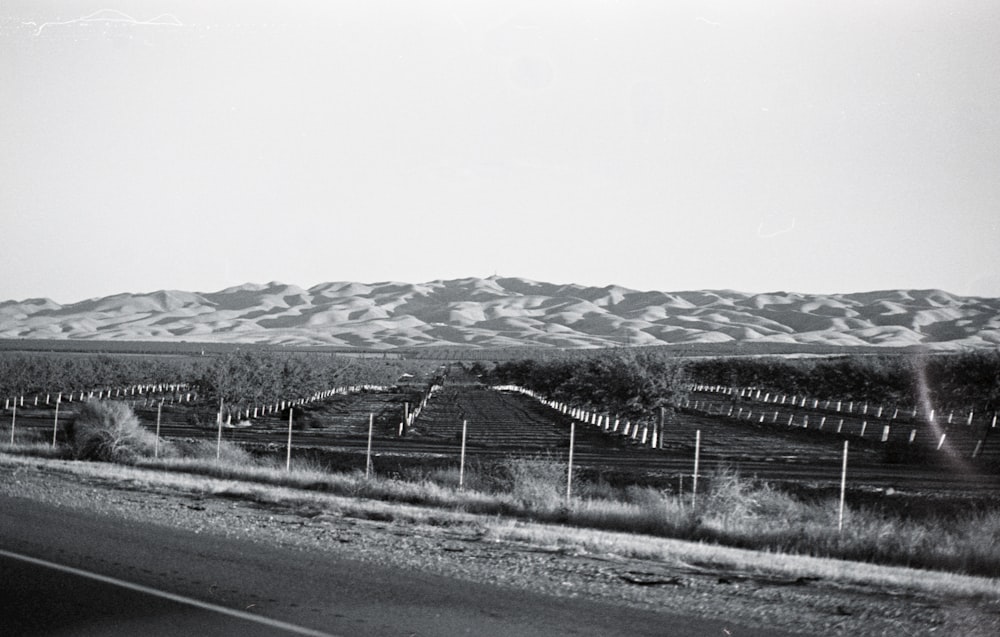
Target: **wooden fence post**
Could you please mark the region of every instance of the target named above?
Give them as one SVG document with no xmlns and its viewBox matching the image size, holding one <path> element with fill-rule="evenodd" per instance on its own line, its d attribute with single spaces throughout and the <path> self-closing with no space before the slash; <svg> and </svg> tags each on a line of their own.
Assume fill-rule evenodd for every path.
<svg viewBox="0 0 1000 637">
<path fill-rule="evenodd" d="M 464 469 L 466 448 L 467 430 L 467 420 L 463 420 L 461 445 L 460 462 L 459 487 L 461 490 L 464 486 Z"/>
<path fill-rule="evenodd" d="M 221 447 L 223 415 L 223 400 L 220 396 L 220 404 L 218 416 L 217 421 L 217 427 L 218 431 L 217 438 L 217 461 L 221 460 Z"/>
<path fill-rule="evenodd" d="M 290 465 L 292 449 L 293 415 L 294 411 L 291 407 L 289 410 L 288 433 L 286 465 L 286 472 L 290 472 Z"/>
<path fill-rule="evenodd" d="M 61 400 L 61 394 L 56 402 L 55 409 L 54 424 L 53 431 L 52 446 L 55 447 L 56 443 L 58 424 L 59 409 Z"/>
<path fill-rule="evenodd" d="M 572 478 L 574 445 L 575 433 L 575 421 L 571 421 L 568 462 L 567 473 L 566 500 L 567 506 L 571 501 Z"/>
<path fill-rule="evenodd" d="M 841 483 L 838 522 L 838 533 L 842 532 L 843 528 L 843 524 L 845 503 L 846 481 L 846 477 L 848 458 L 848 449 L 849 441 L 845 440 L 844 444 Z"/>
<path fill-rule="evenodd" d="M 696 432 L 695 454 L 694 463 L 692 495 L 692 508 L 696 507 L 697 489 L 698 477 L 699 473 L 700 449 L 701 432 L 699 428 Z"/>
<path fill-rule="evenodd" d="M 158 458 L 159 443 L 160 437 L 161 415 L 163 401 L 162 398 L 158 406 L 157 413 L 156 429 L 154 445 L 154 458 Z"/>
<path fill-rule="evenodd" d="M 373 432 L 373 413 L 370 413 L 369 424 L 367 448 L 366 459 L 366 466 L 365 475 L 366 479 L 370 477 L 371 461 L 372 438 Z"/>
</svg>

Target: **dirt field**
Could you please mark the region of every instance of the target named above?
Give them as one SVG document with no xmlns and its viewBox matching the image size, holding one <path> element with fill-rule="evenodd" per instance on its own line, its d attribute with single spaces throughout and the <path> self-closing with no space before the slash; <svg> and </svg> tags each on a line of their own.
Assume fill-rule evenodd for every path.
<svg viewBox="0 0 1000 637">
<path fill-rule="evenodd" d="M 952 457 L 944 453 L 929 462 L 925 456 L 908 462 L 889 453 L 892 447 L 871 436 L 862 439 L 849 429 L 857 424 L 849 421 L 841 432 L 798 426 L 725 416 L 722 402 L 710 408 L 689 409 L 667 417 L 659 449 L 652 449 L 618 433 L 577 421 L 574 434 L 574 464 L 585 478 L 617 483 L 653 484 L 682 490 L 693 472 L 696 431 L 700 431 L 700 475 L 722 466 L 798 489 L 827 491 L 839 484 L 844 440 L 850 440 L 848 483 L 855 493 L 951 493 L 987 496 L 997 493 L 1000 477 L 986 465 L 947 461 Z M 423 388 L 417 385 L 386 392 L 364 392 L 335 396 L 294 409 L 293 418 L 293 453 L 312 455 L 339 469 L 363 468 L 368 439 L 369 416 L 374 419 L 372 447 L 379 471 L 395 472 L 418 466 L 427 468 L 458 465 L 463 420 L 467 423 L 467 456 L 470 461 L 492 461 L 511 455 L 537 455 L 563 462 L 568 456 L 571 418 L 525 395 L 491 390 L 473 382 L 450 384 L 435 392 L 410 426 L 400 427 L 406 413 L 412 412 L 423 398 Z M 216 440 L 218 431 L 211 405 L 166 401 L 161 412 L 161 435 L 167 438 Z M 223 440 L 246 444 L 260 452 L 285 453 L 288 437 L 288 411 L 278 412 L 222 428 Z M 18 438 L 33 430 L 35 437 L 51 441 L 55 413 L 53 406 L 27 406 L 17 411 Z M 155 428 L 159 395 L 134 400 L 135 408 L 144 425 Z M 67 423 L 79 403 L 63 403 L 59 420 Z M 813 413 L 813 424 L 821 418 Z"/>
</svg>

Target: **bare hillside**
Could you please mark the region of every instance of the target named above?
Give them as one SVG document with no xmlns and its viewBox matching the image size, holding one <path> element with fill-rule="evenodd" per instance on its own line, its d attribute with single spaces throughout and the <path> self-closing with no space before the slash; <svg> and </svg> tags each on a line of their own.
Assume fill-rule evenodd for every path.
<svg viewBox="0 0 1000 637">
<path fill-rule="evenodd" d="M 433 345 L 484 347 L 527 346 L 580 347 L 690 343 L 746 342 L 862 346 L 925 346 L 939 350 L 1000 345 L 1000 298 L 959 297 L 940 290 L 894 290 L 846 294 L 818 295 L 778 292 L 751 295 L 726 289 L 676 292 L 640 291 L 617 286 L 595 287 L 537 282 L 519 278 L 488 277 L 419 283 L 383 282 L 379 283 L 331 282 L 305 289 L 277 282 L 241 285 L 216 292 L 157 291 L 150 293 L 126 293 L 63 305 L 48 299 L 0 302 L 0 338 L 36 339 L 173 340 L 212 342 L 323 345 L 374 348 Z"/>
</svg>

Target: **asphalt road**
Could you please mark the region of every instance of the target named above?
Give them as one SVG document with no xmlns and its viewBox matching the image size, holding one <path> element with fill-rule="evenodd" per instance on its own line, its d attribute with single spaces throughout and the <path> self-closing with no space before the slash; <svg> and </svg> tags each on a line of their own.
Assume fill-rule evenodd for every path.
<svg viewBox="0 0 1000 637">
<path fill-rule="evenodd" d="M 245 635 L 251 637 L 270 635 L 280 632 L 296 634 L 294 628 L 195 600 L 169 594 L 83 571 L 0 551 L 0 594 L 3 600 L 3 614 L 0 625 L 6 635 L 99 637 L 128 634 L 155 637 L 184 634 L 206 636 Z"/>
<path fill-rule="evenodd" d="M 325 633 L 335 635 L 629 635 L 719 635 L 780 637 L 778 631 L 744 628 L 731 623 L 636 610 L 584 600 L 547 597 L 524 591 L 320 555 L 301 550 L 115 518 L 0 495 L 0 635 L 281 635 Z M 58 567 L 29 560 L 44 560 Z"/>
</svg>

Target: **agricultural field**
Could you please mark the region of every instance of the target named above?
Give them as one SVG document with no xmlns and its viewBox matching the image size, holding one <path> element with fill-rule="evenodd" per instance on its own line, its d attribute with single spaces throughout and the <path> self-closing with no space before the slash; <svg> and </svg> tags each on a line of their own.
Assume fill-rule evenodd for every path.
<svg viewBox="0 0 1000 637">
<path fill-rule="evenodd" d="M 203 361 L 101 358 L 77 364 L 67 388 L 97 383 L 98 389 L 12 394 L 8 380 L 0 439 L 10 451 L 83 458 L 72 427 L 89 399 L 126 404 L 142 433 L 140 450 L 110 459 L 218 477 L 238 476 L 380 499 L 435 503 L 464 510 L 469 506 L 463 483 L 479 493 L 476 510 L 556 522 L 828 556 L 868 555 L 865 559 L 948 568 L 981 575 L 1000 574 L 1000 560 L 971 536 L 954 550 L 949 539 L 977 528 L 988 534 L 1000 519 L 1000 437 L 992 435 L 993 387 L 964 388 L 945 372 L 953 362 L 921 363 L 925 379 L 951 378 L 955 405 L 975 395 L 969 409 L 932 413 L 897 390 L 864 400 L 850 385 L 844 399 L 807 395 L 801 382 L 792 395 L 779 391 L 778 383 L 807 367 L 809 381 L 829 384 L 827 363 L 736 362 L 731 367 L 752 378 L 755 385 L 708 384 L 725 362 L 680 362 L 660 351 L 618 352 L 544 360 L 441 362 L 436 359 L 347 359 L 326 354 L 291 355 L 243 351 L 218 354 Z M 31 388 L 55 374 L 54 359 L 33 360 L 35 377 L 22 372 L 14 382 Z M 837 535 L 837 494 L 844 499 L 859 538 Z M 885 548 L 878 543 L 888 523 L 896 535 L 923 538 L 902 548 Z M 906 365 L 859 361 L 859 369 L 903 373 Z M 128 379 L 131 374 L 148 382 L 113 387 L 103 381 Z M 841 374 L 853 368 L 839 360 L 831 367 Z M 179 383 L 152 382 L 172 373 Z M 940 383 L 923 395 L 941 396 Z M 306 476 L 298 479 L 292 467 L 305 467 Z"/>
<path fill-rule="evenodd" d="M 670 409 L 663 409 L 662 425 L 656 415 L 662 404 L 655 395 L 614 408 L 610 394 L 613 385 L 592 374 L 578 389 L 596 384 L 584 403 L 556 390 L 554 394 L 602 419 L 598 426 L 523 392 L 493 390 L 488 384 L 502 379 L 496 368 L 482 378 L 485 365 L 397 360 L 352 360 L 327 356 L 296 359 L 235 353 L 216 357 L 210 366 L 198 368 L 185 359 L 177 368 L 156 360 L 127 360 L 122 371 L 106 358 L 76 368 L 76 373 L 88 377 L 74 382 L 117 381 L 122 388 L 88 391 L 87 396 L 128 401 L 148 429 L 158 425 L 164 439 L 224 440 L 264 453 L 284 454 L 288 445 L 290 419 L 294 453 L 324 459 L 338 469 L 365 467 L 370 430 L 372 451 L 382 469 L 397 473 L 413 466 L 454 466 L 461 451 L 464 422 L 467 458 L 473 462 L 496 462 L 513 455 L 546 457 L 564 463 L 569 451 L 571 425 L 574 431 L 574 462 L 588 479 L 684 490 L 692 475 L 696 443 L 703 473 L 722 467 L 796 487 L 827 488 L 839 480 L 845 440 L 850 446 L 851 485 L 860 489 L 951 489 L 986 492 L 997 487 L 1000 441 L 991 412 L 940 412 L 932 423 L 929 413 L 866 402 L 812 398 L 763 390 L 674 382 L 651 391 L 669 394 Z M 14 413 L 6 398 L 7 429 L 16 418 L 15 439 L 49 440 L 66 436 L 57 423 L 56 392 L 37 392 Z M 145 389 L 123 384 L 128 373 L 147 381 L 162 380 L 173 371 L 186 378 L 186 384 L 146 383 Z M 81 397 L 63 395 L 58 420 L 71 422 Z M 47 380 L 54 375 L 47 362 L 33 372 Z M 38 385 L 22 373 L 21 386 Z M 627 392 L 636 379 L 628 379 L 621 391 Z M 568 374 L 565 365 L 553 373 Z M 626 373 L 613 367 L 604 371 Z"/>
</svg>

